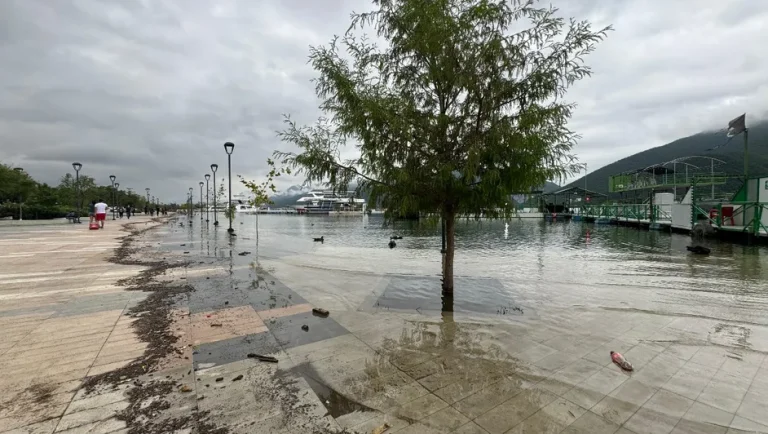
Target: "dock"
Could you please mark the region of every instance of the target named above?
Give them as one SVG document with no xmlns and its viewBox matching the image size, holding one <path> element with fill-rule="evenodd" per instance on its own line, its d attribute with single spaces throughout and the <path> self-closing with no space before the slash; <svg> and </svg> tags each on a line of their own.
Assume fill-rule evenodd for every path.
<svg viewBox="0 0 768 434">
<path fill-rule="evenodd" d="M 652 191 L 647 203 L 631 204 L 604 203 L 600 204 L 583 204 L 579 211 L 579 220 L 601 224 L 612 224 L 688 233 L 700 222 L 711 225 L 721 237 L 734 238 L 744 238 L 750 241 L 756 238 L 768 242 L 768 177 L 762 177 L 745 180 L 740 189 L 727 200 L 714 200 L 710 182 L 705 182 L 698 186 L 695 178 L 680 201 L 676 201 L 673 193 Z"/>
</svg>

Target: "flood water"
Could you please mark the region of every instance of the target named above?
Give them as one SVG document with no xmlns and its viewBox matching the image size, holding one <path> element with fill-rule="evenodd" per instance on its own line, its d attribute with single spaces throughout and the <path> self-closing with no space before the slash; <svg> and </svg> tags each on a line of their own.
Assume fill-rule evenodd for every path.
<svg viewBox="0 0 768 434">
<path fill-rule="evenodd" d="M 466 306 L 487 305 L 488 311 L 531 312 L 549 307 L 583 307 L 630 310 L 737 321 L 756 324 L 768 324 L 763 312 L 768 305 L 768 248 L 711 241 L 704 243 L 713 250 L 710 256 L 693 255 L 685 250 L 692 240 L 684 235 L 630 228 L 582 223 L 545 222 L 535 219 L 515 219 L 507 223 L 500 221 L 461 221 L 456 228 L 456 298 Z M 386 227 L 380 217 L 343 217 L 268 215 L 238 215 L 233 225 L 237 236 L 230 246 L 226 232 L 228 221 L 220 215 L 220 229 L 212 230 L 213 214 L 208 228 L 196 215 L 169 245 L 184 239 L 190 249 L 221 255 L 231 247 L 233 252 L 252 251 L 247 259 L 303 267 L 338 270 L 342 272 L 388 274 L 414 284 L 409 290 L 384 294 L 395 304 L 407 304 L 410 296 L 416 305 L 435 304 L 434 291 L 417 285 L 419 278 L 434 277 L 440 274 L 440 226 L 416 222 L 398 222 Z M 392 235 L 402 236 L 393 250 L 387 246 Z M 322 235 L 324 243 L 312 241 Z"/>
</svg>

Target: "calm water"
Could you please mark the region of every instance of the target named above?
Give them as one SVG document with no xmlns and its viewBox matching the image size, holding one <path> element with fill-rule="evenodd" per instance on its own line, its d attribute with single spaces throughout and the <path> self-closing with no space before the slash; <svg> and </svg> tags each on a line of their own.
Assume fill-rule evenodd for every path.
<svg viewBox="0 0 768 434">
<path fill-rule="evenodd" d="M 768 324 L 763 312 L 768 305 L 768 249 L 713 241 L 705 244 L 712 248 L 712 254 L 705 257 L 688 254 L 686 248 L 691 242 L 689 236 L 628 228 L 577 223 L 549 223 L 537 220 L 512 220 L 505 229 L 505 222 L 463 221 L 458 224 L 455 274 L 460 276 L 497 279 L 503 286 L 498 296 L 513 298 L 515 304 L 540 309 L 549 306 L 585 306 L 612 309 L 629 309 Z M 262 215 L 258 216 L 239 216 L 233 225 L 238 235 L 233 246 L 235 251 L 250 251 L 262 261 L 351 272 L 366 272 L 407 276 L 434 276 L 440 273 L 440 228 L 414 222 L 399 222 L 384 228 L 382 219 L 376 217 L 346 218 Z M 200 227 L 196 216 L 192 230 L 186 229 L 188 242 L 214 238 L 222 248 L 226 245 L 226 234 L 222 228 L 215 237 Z M 404 236 L 393 250 L 387 246 L 390 235 Z M 325 243 L 314 243 L 312 237 L 325 237 Z M 457 285 L 456 291 L 472 292 L 472 288 L 462 288 Z M 226 226 L 226 221 L 220 216 L 221 225 Z"/>
</svg>

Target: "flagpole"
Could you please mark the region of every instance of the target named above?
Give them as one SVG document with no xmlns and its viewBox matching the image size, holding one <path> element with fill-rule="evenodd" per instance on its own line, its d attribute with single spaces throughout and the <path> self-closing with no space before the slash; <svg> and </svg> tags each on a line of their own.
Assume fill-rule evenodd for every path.
<svg viewBox="0 0 768 434">
<path fill-rule="evenodd" d="M 745 182 L 747 182 L 749 175 L 748 149 L 748 129 L 744 129 L 744 168 Z"/>
</svg>

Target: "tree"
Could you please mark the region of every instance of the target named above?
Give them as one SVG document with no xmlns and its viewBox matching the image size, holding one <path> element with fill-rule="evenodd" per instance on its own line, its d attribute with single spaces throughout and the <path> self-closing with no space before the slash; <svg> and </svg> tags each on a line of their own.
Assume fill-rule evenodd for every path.
<svg viewBox="0 0 768 434">
<path fill-rule="evenodd" d="M 239 180 L 253 195 L 250 201 L 251 206 L 259 207 L 266 204 L 273 204 L 273 202 L 270 198 L 277 190 L 274 184 L 274 178 L 281 176 L 283 173 L 288 174 L 292 173 L 289 167 L 277 167 L 274 160 L 268 158 L 267 163 L 270 168 L 265 180 L 261 183 L 245 179 L 242 176 L 238 175 Z"/>
<path fill-rule="evenodd" d="M 60 205 L 58 193 L 59 193 L 55 187 L 51 187 L 47 184 L 43 183 L 45 184 L 38 185 L 37 189 L 32 199 L 32 203 L 38 205 L 49 208 L 53 208 Z"/>
<path fill-rule="evenodd" d="M 566 21 L 556 16 L 556 9 L 534 7 L 534 0 L 374 0 L 376 11 L 352 15 L 352 24 L 344 37 L 336 38 L 327 46 L 310 48 L 310 62 L 319 75 L 315 81 L 321 109 L 327 114 L 313 126 L 300 126 L 286 117 L 286 129 L 279 133 L 282 140 L 298 146 L 299 152 L 274 152 L 280 162 L 305 174 L 307 182 L 328 181 L 334 190 L 345 190 L 352 181 L 370 192 L 370 201 L 387 207 L 387 218 L 418 212 L 439 214 L 445 226 L 447 246 L 443 262 L 443 292 L 452 294 L 456 216 L 476 216 L 482 213 L 492 218 L 509 214 L 508 196 L 576 172 L 581 168 L 570 152 L 579 136 L 566 127 L 575 105 L 563 100 L 568 87 L 591 73 L 582 60 L 606 35 L 609 28 L 593 31 L 589 22 Z M 354 33 L 368 27 L 388 42 L 383 50 Z M 340 154 L 349 141 L 353 141 L 360 155 L 343 161 Z"/>
<path fill-rule="evenodd" d="M 0 164 L 0 202 L 7 202 L 21 203 L 25 202 L 34 195 L 39 184 L 20 168 L 2 164 Z"/>
<path fill-rule="evenodd" d="M 70 172 L 61 177 L 58 188 L 59 198 L 59 204 L 71 208 L 76 205 L 77 190 L 75 189 L 79 182 L 80 200 L 80 204 L 86 204 L 86 197 L 95 196 L 99 194 L 97 185 L 94 178 L 86 175 L 80 175 L 77 180 Z M 106 196 L 105 199 L 110 196 Z M 94 197 L 93 199 L 98 199 Z"/>
<path fill-rule="evenodd" d="M 225 182 L 226 178 L 222 177 L 219 186 L 218 192 L 216 192 L 216 196 L 217 206 L 221 206 L 221 204 L 226 203 L 228 202 L 227 191 L 225 186 Z"/>
</svg>

